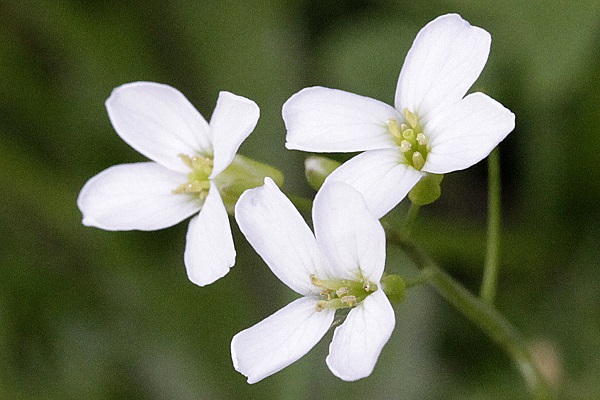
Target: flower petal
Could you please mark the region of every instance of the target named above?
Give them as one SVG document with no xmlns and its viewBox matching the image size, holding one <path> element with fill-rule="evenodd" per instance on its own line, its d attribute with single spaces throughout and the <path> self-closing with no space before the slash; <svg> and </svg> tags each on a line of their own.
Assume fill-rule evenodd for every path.
<svg viewBox="0 0 600 400">
<path fill-rule="evenodd" d="M 200 152 L 212 155 L 212 149 L 209 139 L 209 128 L 207 122 L 181 92 L 167 85 L 150 82 L 136 82 L 123 85 L 114 89 L 106 104 L 109 117 L 115 130 L 123 140 L 140 153 L 166 167 L 176 171 L 189 172 L 189 168 L 179 159 L 178 154 L 184 154 L 192 156 Z"/>
<path fill-rule="evenodd" d="M 210 134 L 214 151 L 214 162 L 213 171 L 211 177 L 217 176 L 220 173 L 231 163 L 240 145 L 254 129 L 258 121 L 260 113 L 258 105 L 253 101 L 243 97 L 227 92 L 223 91 L 219 95 L 215 109 L 210 121 Z"/>
<path fill-rule="evenodd" d="M 327 309 L 318 312 L 316 306 L 318 298 L 304 297 L 294 301 L 259 323 L 235 335 L 232 340 L 231 349 L 233 364 L 236 370 L 248 377 L 248 383 L 255 383 L 281 370 L 305 355 L 325 334 L 333 321 L 335 310 Z"/>
<path fill-rule="evenodd" d="M 188 180 L 186 175 L 178 172 L 172 171 L 154 162 L 116 165 L 105 170 L 88 180 L 80 192 L 77 203 L 83 215 L 83 224 L 107 230 L 158 230 L 174 225 L 198 211 L 201 207 L 200 203 L 195 201 L 192 197 L 180 194 L 173 194 L 172 190 Z"/>
<path fill-rule="evenodd" d="M 318 244 L 327 260 L 333 276 L 346 279 L 359 280 L 365 278 L 374 283 L 379 284 L 385 264 L 385 233 L 379 221 L 373 217 L 369 211 L 361 194 L 350 185 L 340 182 L 330 181 L 322 187 L 315 197 L 313 209 L 313 220 L 316 239 Z"/>
<path fill-rule="evenodd" d="M 235 262 L 236 253 L 227 213 L 216 185 L 211 181 L 208 195 L 198 216 L 193 218 L 190 222 L 187 235 L 184 257 L 187 273 L 190 281 L 200 286 L 204 286 L 213 282 L 227 274 Z"/>
<path fill-rule="evenodd" d="M 346 381 L 354 381 L 369 376 L 372 372 L 382 349 L 389 339 L 395 326 L 395 316 L 391 304 L 382 290 L 378 290 L 366 298 L 361 304 L 351 310 L 343 324 L 335 329 L 333 338 L 329 348 L 329 354 L 325 361 L 333 374 Z"/>
<path fill-rule="evenodd" d="M 439 17 L 426 25 L 418 34 L 411 48 L 408 53 L 400 74 L 396 91 L 395 105 L 398 110 L 408 109 L 418 115 L 422 123 L 426 123 L 437 111 L 461 99 L 479 76 L 488 58 L 491 41 L 489 33 L 482 29 L 471 25 L 456 14 L 448 14 Z"/>
<path fill-rule="evenodd" d="M 513 113 L 495 100 L 482 93 L 473 93 L 447 109 L 444 113 L 434 119 L 427 125 L 428 135 L 431 146 L 423 171 L 440 174 L 467 168 L 477 163 L 487 156 L 515 127 L 515 117 Z"/>
<path fill-rule="evenodd" d="M 283 118 L 287 129 L 286 146 L 289 149 L 320 152 L 346 152 L 395 147 L 392 135 L 387 130 L 387 123 L 390 118 L 398 119 L 398 112 L 391 106 L 376 100 L 339 90 L 317 87 L 310 87 L 302 90 L 287 100 L 282 109 Z"/>
<path fill-rule="evenodd" d="M 398 149 L 392 149 L 366 151 L 356 156 L 343 164 L 327 177 L 325 184 L 329 181 L 340 181 L 349 184 L 362 194 L 369 209 L 375 218 L 380 218 L 386 214 L 400 202 L 421 178 L 425 174 L 404 163 L 403 156 Z"/>
<path fill-rule="evenodd" d="M 237 223 L 249 242 L 277 277 L 284 283 L 296 292 L 304 295 L 318 293 L 318 288 L 311 283 L 310 276 L 314 274 L 322 278 L 328 277 L 321 254 L 318 248 L 313 234 L 302 217 L 286 196 L 282 193 L 274 182 L 270 178 L 266 178 L 263 186 L 245 191 L 237 202 L 235 209 L 235 215 Z"/>
</svg>

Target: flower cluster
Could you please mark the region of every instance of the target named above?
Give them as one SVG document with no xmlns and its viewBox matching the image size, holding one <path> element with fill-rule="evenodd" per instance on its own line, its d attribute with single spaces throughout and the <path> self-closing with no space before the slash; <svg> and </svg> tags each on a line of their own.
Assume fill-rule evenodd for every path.
<svg viewBox="0 0 600 400">
<path fill-rule="evenodd" d="M 241 142 L 253 131 L 259 117 L 259 108 L 253 101 L 227 92 L 221 92 L 209 123 L 177 89 L 160 84 L 139 81 L 116 88 L 106 102 L 109 117 L 120 138 L 152 161 L 113 166 L 92 178 L 84 186 L 77 201 L 85 224 L 108 230 L 154 230 L 168 227 L 190 217 L 184 259 L 189 279 L 202 287 L 224 276 L 235 263 L 235 253 L 228 214 L 233 214 L 242 232 L 275 275 L 301 297 L 255 325 L 235 335 L 231 343 L 233 366 L 253 383 L 279 371 L 306 354 L 329 330 L 339 309 L 348 312 L 345 321 L 335 329 L 326 362 L 332 373 L 348 382 L 370 375 L 381 351 L 395 327 L 395 317 L 389 298 L 398 297 L 382 278 L 385 265 L 385 234 L 379 220 L 423 181 L 439 183 L 442 174 L 467 168 L 485 158 L 514 128 L 514 114 L 482 92 L 466 94 L 480 74 L 489 54 L 491 39 L 487 31 L 471 25 L 454 13 L 430 21 L 418 34 L 406 58 L 397 84 L 394 107 L 375 100 L 339 90 L 320 87 L 303 88 L 284 104 L 282 112 L 287 131 L 286 148 L 314 152 L 363 152 L 340 166 L 330 161 L 315 179 L 319 188 L 312 209 L 314 234 L 280 188 L 284 179 L 278 170 L 236 154 Z M 309 162 L 314 171 L 319 171 L 318 160 Z"/>
</svg>

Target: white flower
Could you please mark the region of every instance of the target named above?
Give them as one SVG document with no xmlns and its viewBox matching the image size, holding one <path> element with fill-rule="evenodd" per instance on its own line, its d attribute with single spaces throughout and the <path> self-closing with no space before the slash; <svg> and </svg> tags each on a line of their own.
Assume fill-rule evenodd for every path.
<svg viewBox="0 0 600 400">
<path fill-rule="evenodd" d="M 313 206 L 314 235 L 295 208 L 268 177 L 264 186 L 246 191 L 237 203 L 235 213 L 238 224 L 248 240 L 278 278 L 292 289 L 303 296 L 252 327 L 235 335 L 231 344 L 232 358 L 235 369 L 248 377 L 248 383 L 255 383 L 289 365 L 307 353 L 323 336 L 331 326 L 337 308 L 351 308 L 344 323 L 335 330 L 326 361 L 331 371 L 342 380 L 353 381 L 370 375 L 381 351 L 391 334 L 395 325 L 394 311 L 380 284 L 385 262 L 385 235 L 382 226 L 369 212 L 361 195 L 347 184 L 335 182 L 322 188 L 317 194 Z"/>
<path fill-rule="evenodd" d="M 157 230 L 171 226 L 199 212 L 189 223 L 184 259 L 190 281 L 202 286 L 213 282 L 226 274 L 235 262 L 235 251 L 227 212 L 219 191 L 219 176 L 231 163 L 239 146 L 255 127 L 259 117 L 259 108 L 253 101 L 227 92 L 221 92 L 209 124 L 180 91 L 166 85 L 148 82 L 136 82 L 117 87 L 105 103 L 113 126 L 123 141 L 153 161 L 113 166 L 93 177 L 83 186 L 78 199 L 78 205 L 83 215 L 83 224 L 109 230 Z"/>
<path fill-rule="evenodd" d="M 287 148 L 315 152 L 346 152 L 365 151 L 344 164 L 330 175 L 326 183 L 333 180 L 346 182 L 361 192 L 374 215 L 380 217 L 396 206 L 426 173 L 442 174 L 470 167 L 484 158 L 514 129 L 514 114 L 499 103 L 483 93 L 465 94 L 478 77 L 487 61 L 491 42 L 490 35 L 483 29 L 472 26 L 457 14 L 449 14 L 437 18 L 425 26 L 418 34 L 407 56 L 400 74 L 396 90 L 394 107 L 373 99 L 342 91 L 319 87 L 306 88 L 292 96 L 283 106 L 283 116 L 287 129 Z"/>
</svg>

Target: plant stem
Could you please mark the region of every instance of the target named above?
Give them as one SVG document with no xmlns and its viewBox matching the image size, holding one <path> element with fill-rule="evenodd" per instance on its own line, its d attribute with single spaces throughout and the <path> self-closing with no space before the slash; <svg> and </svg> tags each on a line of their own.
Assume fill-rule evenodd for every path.
<svg viewBox="0 0 600 400">
<path fill-rule="evenodd" d="M 403 236 L 407 238 L 410 237 L 412 230 L 420 209 L 420 205 L 411 202 L 411 204 L 409 208 L 405 219 L 403 228 L 402 230 Z"/>
<path fill-rule="evenodd" d="M 487 303 L 492 304 L 495 298 L 499 266 L 500 231 L 501 221 L 501 206 L 500 167 L 498 147 L 490 153 L 488 160 L 488 218 L 487 237 L 486 254 L 484 263 L 483 278 L 480 293 L 481 298 Z"/>
<path fill-rule="evenodd" d="M 422 271 L 420 280 L 426 280 L 434 289 L 460 312 L 475 324 L 506 351 L 512 358 L 522 375 L 534 399 L 547 399 L 551 398 L 546 382 L 534 362 L 525 344 L 524 338 L 520 334 L 510 323 L 489 304 L 471 293 L 435 264 L 427 255 L 414 245 L 405 241 L 398 243 Z"/>
</svg>

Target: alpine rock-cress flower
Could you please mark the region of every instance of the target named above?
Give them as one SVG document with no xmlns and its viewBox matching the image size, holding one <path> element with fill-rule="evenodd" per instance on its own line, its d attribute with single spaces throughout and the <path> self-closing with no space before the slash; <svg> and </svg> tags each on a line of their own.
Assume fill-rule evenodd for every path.
<svg viewBox="0 0 600 400">
<path fill-rule="evenodd" d="M 314 235 L 294 206 L 270 179 L 266 177 L 264 186 L 246 191 L 236 204 L 235 216 L 240 228 L 250 243 L 280 280 L 302 296 L 257 324 L 235 335 L 231 344 L 232 359 L 236 370 L 247 376 L 249 383 L 255 383 L 289 365 L 304 355 L 321 339 L 331 326 L 337 309 L 345 308 L 350 310 L 344 322 L 335 329 L 326 363 L 335 375 L 346 381 L 353 381 L 370 375 L 383 347 L 390 337 L 395 325 L 394 312 L 380 282 L 385 265 L 385 235 L 381 224 L 371 215 L 361 195 L 349 185 L 339 182 L 324 186 L 316 195 L 313 208 Z"/>
<path fill-rule="evenodd" d="M 489 33 L 480 28 L 472 26 L 455 13 L 441 16 L 429 23 L 420 31 L 407 55 L 397 83 L 394 107 L 373 99 L 339 90 L 320 87 L 306 88 L 292 96 L 284 105 L 282 111 L 287 130 L 287 148 L 315 152 L 364 152 L 345 163 L 328 177 L 326 181 L 343 181 L 353 186 L 363 194 L 370 210 L 377 217 L 383 216 L 402 200 L 411 189 L 427 174 L 442 174 L 467 168 L 485 158 L 514 128 L 514 113 L 483 93 L 466 93 L 479 76 L 488 58 L 491 41 Z"/>
<path fill-rule="evenodd" d="M 83 215 L 83 224 L 109 230 L 157 230 L 171 226 L 195 214 L 189 223 L 184 259 L 189 279 L 200 286 L 211 283 L 225 275 L 235 262 L 235 251 L 225 201 L 236 182 L 236 171 L 230 172 L 235 166 L 239 171 L 241 164 L 252 162 L 236 154 L 238 147 L 255 127 L 259 117 L 259 108 L 253 101 L 227 92 L 221 92 L 209 124 L 180 91 L 166 85 L 148 82 L 136 82 L 116 87 L 106 102 L 109 117 L 115 130 L 124 141 L 152 161 L 118 165 L 109 168 L 90 179 L 81 190 L 78 200 L 78 205 Z M 261 185 L 264 178 L 263 174 L 252 188 Z"/>
</svg>

